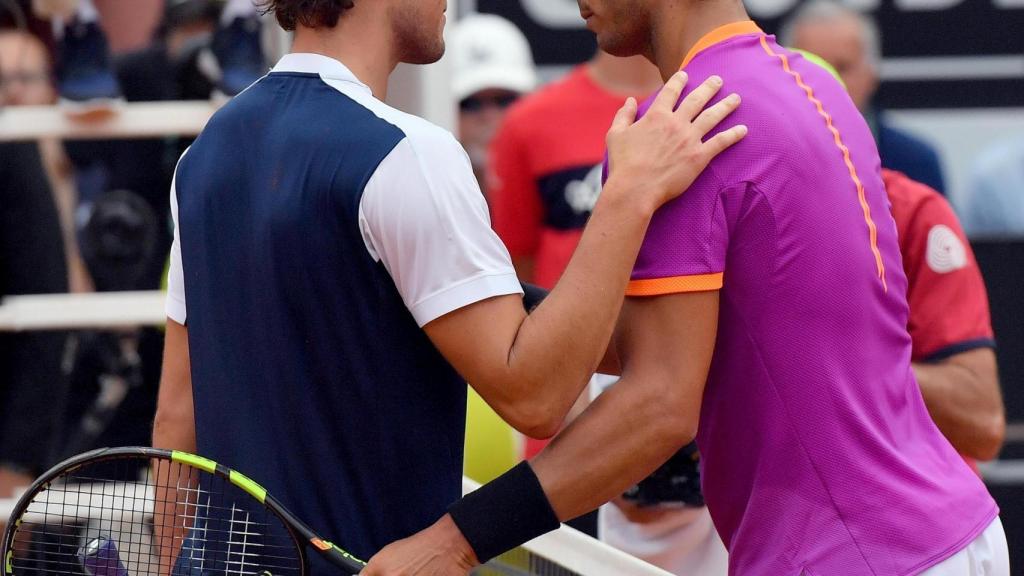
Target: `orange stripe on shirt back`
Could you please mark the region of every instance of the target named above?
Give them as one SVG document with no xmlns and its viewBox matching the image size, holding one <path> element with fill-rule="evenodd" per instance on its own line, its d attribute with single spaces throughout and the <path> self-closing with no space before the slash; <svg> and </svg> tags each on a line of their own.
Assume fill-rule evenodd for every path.
<svg viewBox="0 0 1024 576">
<path fill-rule="evenodd" d="M 793 77 L 798 85 L 806 94 L 809 101 L 814 104 L 818 112 L 826 122 L 827 127 L 832 134 L 836 145 L 842 153 L 851 178 L 856 188 L 859 200 L 869 232 L 871 249 L 876 262 L 878 275 L 887 293 L 887 285 L 883 261 L 877 243 L 877 228 L 872 218 L 864 187 L 851 158 L 850 151 L 843 141 L 838 130 L 833 124 L 831 116 L 826 112 L 822 103 L 814 94 L 812 89 L 803 80 L 799 73 L 791 69 L 787 55 L 774 52 L 767 41 L 767 37 L 762 35 L 759 41 L 767 54 L 780 60 L 786 73 Z"/>
</svg>

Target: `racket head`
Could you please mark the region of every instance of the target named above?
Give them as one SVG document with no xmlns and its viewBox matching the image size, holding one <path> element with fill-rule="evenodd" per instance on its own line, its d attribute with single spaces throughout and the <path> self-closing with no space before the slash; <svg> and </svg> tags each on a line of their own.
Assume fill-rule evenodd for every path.
<svg viewBox="0 0 1024 576">
<path fill-rule="evenodd" d="M 63 461 L 34 482 L 19 500 L 6 527 L 0 551 L 4 576 L 53 576 L 57 574 L 80 576 L 195 576 L 226 573 L 271 576 L 306 576 L 309 572 L 304 538 L 281 512 L 280 506 L 268 497 L 264 489 L 245 476 L 209 460 L 189 454 L 150 448 L 112 448 L 92 451 Z"/>
</svg>

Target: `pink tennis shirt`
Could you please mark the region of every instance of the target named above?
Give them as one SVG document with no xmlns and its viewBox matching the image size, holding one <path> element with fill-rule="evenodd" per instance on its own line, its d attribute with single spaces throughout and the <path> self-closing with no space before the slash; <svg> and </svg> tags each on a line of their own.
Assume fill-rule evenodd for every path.
<svg viewBox="0 0 1024 576">
<path fill-rule="evenodd" d="M 744 103 L 725 126 L 743 123 L 751 129 L 745 140 L 717 158 L 684 195 L 656 212 L 633 272 L 630 297 L 720 289 L 720 310 L 717 342 L 701 410 L 698 440 L 703 459 L 703 489 L 716 526 L 731 553 L 730 575 L 911 575 L 938 563 L 965 547 L 993 521 L 999 510 L 984 486 L 932 423 L 912 372 L 905 276 L 876 149 L 869 128 L 841 86 L 822 68 L 783 48 L 749 21 L 721 27 L 700 42 L 683 63 L 692 89 L 714 73 L 726 81 L 721 94 L 740 93 Z"/>
</svg>

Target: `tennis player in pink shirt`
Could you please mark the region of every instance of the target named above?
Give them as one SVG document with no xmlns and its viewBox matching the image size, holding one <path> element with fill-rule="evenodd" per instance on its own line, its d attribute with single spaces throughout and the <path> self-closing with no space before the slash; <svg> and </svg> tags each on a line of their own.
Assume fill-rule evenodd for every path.
<svg viewBox="0 0 1024 576">
<path fill-rule="evenodd" d="M 719 129 L 743 123 L 750 128 L 747 138 L 715 159 L 684 195 L 661 208 L 650 225 L 632 274 L 615 341 L 622 378 L 529 464 L 553 513 L 564 521 L 622 493 L 695 435 L 703 458 L 703 493 L 717 529 L 730 553 L 730 575 L 801 576 L 1009 575 L 1007 546 L 994 500 L 930 419 L 912 371 L 905 276 L 876 149 L 868 127 L 842 87 L 826 70 L 783 48 L 750 21 L 739 0 L 580 0 L 581 11 L 603 50 L 616 55 L 646 54 L 668 79 L 681 66 L 689 76 L 688 91 L 715 74 L 725 80 L 721 96 L 736 92 L 744 103 Z M 512 474 L 451 507 L 457 534 L 448 536 L 438 527 L 385 549 L 371 565 L 370 574 L 460 574 L 476 561 L 543 526 L 543 504 L 531 504 L 529 482 Z M 513 518 L 483 526 L 482 515 L 500 513 L 503 501 L 516 501 Z"/>
</svg>

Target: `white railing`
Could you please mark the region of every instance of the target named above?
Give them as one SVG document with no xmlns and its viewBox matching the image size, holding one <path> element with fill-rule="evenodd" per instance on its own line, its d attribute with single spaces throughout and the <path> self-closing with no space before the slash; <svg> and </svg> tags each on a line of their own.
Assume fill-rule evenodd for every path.
<svg viewBox="0 0 1024 576">
<path fill-rule="evenodd" d="M 199 134 L 217 108 L 216 104 L 210 101 L 157 102 L 120 103 L 113 106 L 105 113 L 88 116 L 75 115 L 72 108 L 60 106 L 30 106 L 6 107 L 0 110 L 0 141 L 25 141 L 52 138 L 68 140 L 95 139 L 125 139 L 160 138 L 169 135 L 194 136 Z"/>
</svg>

